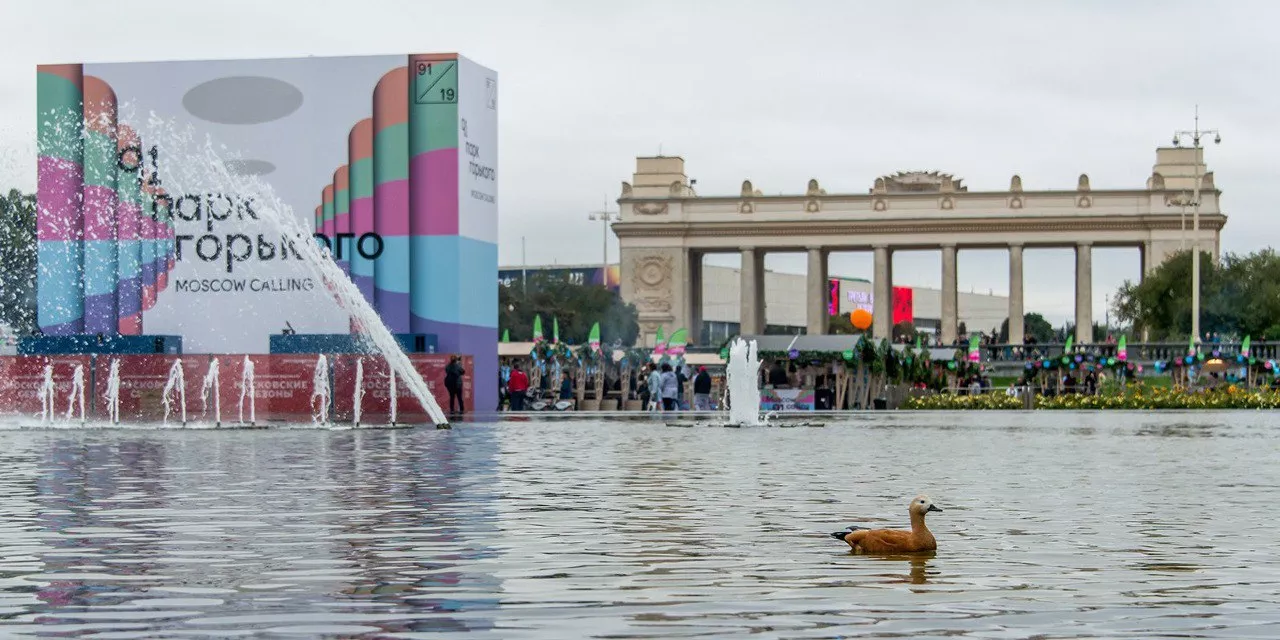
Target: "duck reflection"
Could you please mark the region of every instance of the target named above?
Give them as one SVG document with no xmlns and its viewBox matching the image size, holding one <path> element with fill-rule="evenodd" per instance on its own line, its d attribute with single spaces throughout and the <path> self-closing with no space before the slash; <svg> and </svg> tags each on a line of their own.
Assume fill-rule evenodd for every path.
<svg viewBox="0 0 1280 640">
<path fill-rule="evenodd" d="M 886 568 L 892 567 L 899 570 L 903 568 L 907 568 L 907 573 L 903 574 L 895 572 L 873 574 L 879 577 L 886 578 L 889 583 L 906 583 L 916 585 L 927 584 L 929 574 L 937 575 L 937 571 L 930 571 L 931 567 L 929 561 L 936 557 L 936 552 L 919 552 L 921 553 L 872 556 L 860 556 L 861 559 L 876 562 L 890 563 Z M 854 555 L 851 550 L 849 555 Z"/>
</svg>

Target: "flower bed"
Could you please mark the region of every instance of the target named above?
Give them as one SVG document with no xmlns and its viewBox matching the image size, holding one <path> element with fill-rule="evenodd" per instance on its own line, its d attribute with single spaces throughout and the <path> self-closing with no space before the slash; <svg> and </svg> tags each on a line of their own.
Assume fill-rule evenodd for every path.
<svg viewBox="0 0 1280 640">
<path fill-rule="evenodd" d="M 1079 395 L 1067 395 L 1051 397 L 1036 396 L 1035 409 L 1082 410 L 1109 409 L 1134 410 L 1181 409 L 1269 409 L 1280 408 L 1280 394 L 1269 390 L 1252 390 L 1232 385 L 1211 390 L 1190 391 L 1137 384 L 1115 392 L 1091 396 Z M 1021 399 L 1000 393 L 975 395 L 961 395 L 943 394 L 908 399 L 901 408 L 911 410 L 1014 410 L 1024 408 Z"/>
</svg>

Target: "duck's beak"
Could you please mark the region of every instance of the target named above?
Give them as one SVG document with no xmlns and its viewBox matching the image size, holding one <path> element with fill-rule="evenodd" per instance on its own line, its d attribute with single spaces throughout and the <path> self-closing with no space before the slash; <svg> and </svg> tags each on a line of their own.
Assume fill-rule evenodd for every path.
<svg viewBox="0 0 1280 640">
<path fill-rule="evenodd" d="M 942 512 L 942 510 L 934 505 L 931 504 L 926 511 L 927 512 Z"/>
</svg>

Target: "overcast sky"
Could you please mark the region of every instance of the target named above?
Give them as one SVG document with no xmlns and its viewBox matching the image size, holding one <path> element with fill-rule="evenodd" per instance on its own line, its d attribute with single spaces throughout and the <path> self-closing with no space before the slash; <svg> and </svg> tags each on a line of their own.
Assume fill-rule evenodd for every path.
<svg viewBox="0 0 1280 640">
<path fill-rule="evenodd" d="M 865 193 L 876 176 L 905 169 L 941 170 L 963 178 L 971 190 L 1006 190 L 1011 174 L 1020 174 L 1027 189 L 1074 187 L 1077 175 L 1088 172 L 1094 189 L 1142 187 L 1151 171 L 1157 146 L 1167 144 L 1174 130 L 1191 128 L 1194 104 L 1200 103 L 1203 126 L 1221 128 L 1224 142 L 1206 155 L 1230 219 L 1224 233 L 1224 250 L 1242 252 L 1276 244 L 1280 230 L 1265 192 L 1280 171 L 1273 156 L 1280 129 L 1280 77 L 1274 25 L 1280 22 L 1280 2 L 1080 1 L 1068 2 L 787 2 L 727 1 L 612 3 L 595 0 L 473 2 L 271 0 L 155 3 L 119 0 L 96 12 L 70 0 L 4 0 L 0 18 L 8 27 L 0 72 L 0 182 L 34 188 L 35 67 L 37 63 L 458 51 L 500 73 L 500 253 L 503 264 L 519 264 L 524 236 L 529 263 L 595 263 L 601 259 L 600 226 L 585 216 L 617 197 L 620 181 L 630 179 L 635 155 L 681 155 L 701 194 L 735 194 L 746 177 L 766 193 L 801 192 L 810 177 L 830 192 Z M 1073 314 L 1071 251 L 1027 251 L 1026 307 L 1060 323 Z M 1097 250 L 1094 259 L 1095 320 L 1103 317 L 1104 296 L 1140 272 L 1137 251 Z M 960 288 L 1008 293 L 1005 252 L 961 252 Z M 895 261 L 895 284 L 939 286 L 940 257 L 930 252 L 900 255 Z M 837 255 L 830 266 L 834 274 L 870 277 L 870 255 Z M 804 257 L 774 256 L 768 267 L 803 273 Z"/>
</svg>

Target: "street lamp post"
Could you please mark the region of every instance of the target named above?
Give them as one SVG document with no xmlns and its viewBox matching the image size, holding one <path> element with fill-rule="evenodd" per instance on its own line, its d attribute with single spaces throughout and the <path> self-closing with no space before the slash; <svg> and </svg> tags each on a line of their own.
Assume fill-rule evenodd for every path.
<svg viewBox="0 0 1280 640">
<path fill-rule="evenodd" d="M 1195 113 L 1195 125 L 1193 130 L 1176 131 L 1172 140 L 1175 147 L 1179 146 L 1183 140 L 1189 138 L 1196 152 L 1193 159 L 1194 165 L 1194 179 L 1192 200 L 1191 204 L 1193 208 L 1192 239 L 1192 328 L 1193 338 L 1196 343 L 1201 342 L 1200 325 L 1200 238 L 1199 227 L 1200 195 L 1202 179 L 1201 148 L 1201 137 L 1213 133 L 1215 145 L 1221 142 L 1221 137 L 1217 129 L 1203 130 L 1199 129 L 1198 104 Z"/>
<path fill-rule="evenodd" d="M 588 213 L 588 219 L 602 222 L 602 262 L 601 266 L 602 286 L 609 287 L 608 278 L 608 236 L 610 223 L 620 219 L 620 212 L 612 211 L 608 211 L 606 202 L 605 208 L 599 211 Z"/>
</svg>

